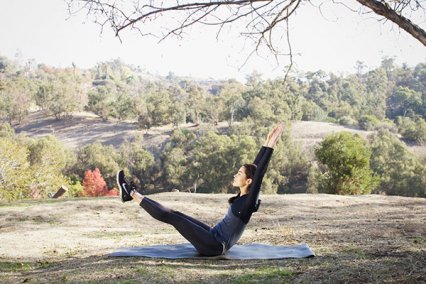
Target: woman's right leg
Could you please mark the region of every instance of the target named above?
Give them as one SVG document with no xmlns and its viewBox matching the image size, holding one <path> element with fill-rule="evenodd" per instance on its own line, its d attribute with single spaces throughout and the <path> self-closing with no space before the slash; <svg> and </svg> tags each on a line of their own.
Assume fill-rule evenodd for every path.
<svg viewBox="0 0 426 284">
<path fill-rule="evenodd" d="M 179 233 L 195 247 L 199 253 L 206 255 L 218 255 L 223 253 L 223 245 L 216 240 L 210 231 L 210 227 L 195 219 L 177 211 L 171 210 L 148 198 L 135 193 L 133 197 L 137 202 L 141 200 L 139 204 L 149 214 L 154 218 L 158 220 L 169 224 L 175 227 Z"/>
<path fill-rule="evenodd" d="M 196 219 L 178 211 L 174 211 L 173 209 L 173 213 L 176 214 L 177 214 L 190 221 L 198 225 L 208 231 L 212 228 L 211 227 Z M 147 201 L 154 204 L 158 206 L 165 207 L 163 206 L 157 202 L 151 199 L 147 199 Z M 139 203 L 140 205 L 140 202 Z"/>
</svg>

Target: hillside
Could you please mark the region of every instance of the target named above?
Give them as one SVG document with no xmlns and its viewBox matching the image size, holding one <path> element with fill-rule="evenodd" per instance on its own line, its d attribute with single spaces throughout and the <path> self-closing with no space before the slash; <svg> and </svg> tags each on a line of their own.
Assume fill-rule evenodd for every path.
<svg viewBox="0 0 426 284">
<path fill-rule="evenodd" d="M 232 261 L 220 260 L 167 260 L 143 258 L 109 258 L 107 254 L 121 247 L 181 243 L 186 241 L 170 226 L 156 221 L 135 204 L 123 204 L 116 198 L 100 198 L 24 201 L 0 205 L 0 259 L 1 283 L 61 283 L 65 282 L 122 283 L 305 283 L 425 283 L 426 279 L 426 199 L 376 195 L 352 196 L 294 194 L 290 195 L 263 195 L 261 208 L 254 215 L 239 243 L 261 243 L 277 245 L 285 245 L 306 242 L 316 254 L 314 258 L 294 260 Z M 163 193 L 149 196 L 165 205 L 200 219 L 210 225 L 214 225 L 226 211 L 228 195 L 220 194 Z"/>
<path fill-rule="evenodd" d="M 67 147 L 75 148 L 95 142 L 99 142 L 117 147 L 126 139 L 132 139 L 137 135 L 144 135 L 143 145 L 149 148 L 160 144 L 168 138 L 173 127 L 170 125 L 159 127 L 154 127 L 147 131 L 138 129 L 137 123 L 126 121 L 117 121 L 113 120 L 105 121 L 90 113 L 75 113 L 71 119 L 67 120 L 56 120 L 55 118 L 47 116 L 42 112 L 34 112 L 29 117 L 26 122 L 16 128 L 16 133 L 24 133 L 31 137 L 39 137 L 51 134 L 62 140 Z M 365 137 L 371 132 L 345 127 L 337 124 L 322 122 L 302 121 L 292 122 L 292 137 L 295 142 L 305 148 L 309 148 L 320 141 L 326 135 L 344 130 L 359 134 Z M 194 129 L 202 127 L 206 128 L 213 127 L 210 125 L 203 125 L 196 127 L 192 124 L 183 124 L 179 127 Z M 229 125 L 225 122 L 221 122 L 215 127 L 220 128 L 225 128 Z"/>
<path fill-rule="evenodd" d="M 51 134 L 62 140 L 67 147 L 76 148 L 92 143 L 99 142 L 117 147 L 124 141 L 133 139 L 137 135 L 143 135 L 143 146 L 150 150 L 154 151 L 169 137 L 173 127 L 170 125 L 152 128 L 148 131 L 140 130 L 134 122 L 110 120 L 105 122 L 93 114 L 84 112 L 74 114 L 72 119 L 59 121 L 52 117 L 47 116 L 42 112 L 33 112 L 24 123 L 16 128 L 16 133 L 24 133 L 31 137 L 39 137 Z M 322 140 L 326 135 L 342 131 L 349 131 L 365 137 L 372 132 L 370 132 L 331 123 L 324 122 L 304 121 L 297 121 L 292 123 L 291 134 L 294 142 L 308 152 L 314 145 Z M 410 146 L 411 151 L 417 155 L 422 161 L 426 161 L 426 146 Z M 203 125 L 196 127 L 192 124 L 184 124 L 179 126 L 190 129 L 205 128 L 211 128 L 211 125 Z M 225 128 L 229 125 L 225 122 L 221 122 L 215 127 L 220 128 Z"/>
</svg>

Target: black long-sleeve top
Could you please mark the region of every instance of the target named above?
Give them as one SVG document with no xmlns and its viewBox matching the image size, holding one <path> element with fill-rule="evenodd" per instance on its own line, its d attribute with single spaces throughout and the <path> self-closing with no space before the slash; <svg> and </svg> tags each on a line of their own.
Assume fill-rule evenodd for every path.
<svg viewBox="0 0 426 284">
<path fill-rule="evenodd" d="M 257 167 L 250 188 L 249 193 L 235 199 L 229 208 L 227 213 L 223 219 L 212 228 L 212 233 L 218 241 L 225 245 L 226 250 L 229 250 L 240 238 L 253 213 L 257 211 L 258 205 L 258 198 L 261 187 L 261 184 L 273 152 L 273 149 L 268 147 L 262 147 L 253 163 L 257 165 Z"/>
</svg>

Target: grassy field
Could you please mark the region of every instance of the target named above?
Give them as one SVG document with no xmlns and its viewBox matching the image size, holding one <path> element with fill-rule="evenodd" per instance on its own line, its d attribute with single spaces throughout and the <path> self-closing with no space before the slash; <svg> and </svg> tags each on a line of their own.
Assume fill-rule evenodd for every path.
<svg viewBox="0 0 426 284">
<path fill-rule="evenodd" d="M 172 227 L 154 220 L 136 204 L 123 204 L 115 198 L 100 198 L 24 201 L 0 205 L 0 283 L 52 283 L 73 282 L 108 283 L 328 283 L 426 283 L 426 199 L 374 195 L 358 196 L 312 195 L 299 194 L 295 195 L 263 195 L 261 208 L 253 217 L 239 243 L 260 243 L 283 245 L 307 242 L 316 254 L 314 258 L 302 259 L 241 261 L 219 260 L 169 260 L 142 258 L 108 258 L 108 253 L 122 247 L 162 244 L 181 243 L 185 241 Z M 181 193 L 163 193 L 150 196 L 165 205 L 193 216 L 213 225 L 223 216 L 227 207 L 226 201 L 229 195 L 219 194 L 212 195 Z"/>
</svg>

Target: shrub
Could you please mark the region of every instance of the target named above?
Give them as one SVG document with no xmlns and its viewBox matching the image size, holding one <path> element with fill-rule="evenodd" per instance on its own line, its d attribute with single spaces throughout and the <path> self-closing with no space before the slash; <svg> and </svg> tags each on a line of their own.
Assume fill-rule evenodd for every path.
<svg viewBox="0 0 426 284">
<path fill-rule="evenodd" d="M 64 184 L 68 184 L 61 171 L 66 163 L 66 152 L 60 143 L 52 137 L 46 137 L 38 139 L 29 139 L 24 136 L 16 136 L 10 133 L 11 137 L 0 137 L 0 165 L 1 169 L 0 180 L 0 199 L 13 200 L 31 197 L 45 197 L 50 192 L 56 191 Z"/>
<path fill-rule="evenodd" d="M 106 183 L 101 174 L 98 168 L 97 167 L 94 171 L 88 170 L 86 171 L 85 176 L 83 182 L 83 187 L 84 189 L 83 196 L 97 197 L 100 196 L 106 196 L 110 194 L 106 185 Z"/>
<path fill-rule="evenodd" d="M 408 117 L 397 117 L 397 124 L 400 132 L 404 139 L 408 141 L 416 143 L 418 145 L 422 145 L 426 144 L 426 123 L 424 119 L 420 117 L 416 117 L 412 119 Z"/>
<path fill-rule="evenodd" d="M 338 119 L 338 123 L 341 125 L 347 126 L 356 124 L 356 121 L 352 118 L 349 116 L 343 116 Z"/>
<path fill-rule="evenodd" d="M 0 163 L 1 167 L 0 182 L 0 200 L 6 200 L 10 201 L 28 197 L 30 192 L 30 187 L 29 180 L 31 180 L 32 172 L 29 163 L 27 159 L 28 155 L 28 150 L 25 146 L 13 139 L 9 138 L 0 138 Z"/>
<path fill-rule="evenodd" d="M 385 120 L 380 122 L 375 128 L 374 130 L 378 131 L 382 130 L 386 130 L 392 133 L 397 134 L 398 132 L 398 128 L 394 122 L 390 120 L 386 119 Z"/>
<path fill-rule="evenodd" d="M 257 148 L 257 146 L 253 138 L 248 136 L 233 136 L 220 135 L 213 132 L 208 132 L 195 142 L 190 165 L 187 169 L 189 177 L 187 178 L 197 184 L 197 191 L 204 192 L 227 192 L 230 188 L 230 183 L 234 174 L 243 163 L 252 162 Z"/>
<path fill-rule="evenodd" d="M 154 180 L 156 175 L 153 172 L 153 167 L 155 163 L 153 155 L 142 147 L 142 137 L 137 137 L 133 142 L 126 141 L 122 144 L 118 150 L 118 154 L 116 159 L 121 169 L 123 169 L 128 176 L 132 178 L 131 182 L 132 182 L 138 187 L 142 187 L 146 188 L 149 184 L 158 183 Z M 114 186 L 115 184 L 115 178 L 114 180 Z"/>
<path fill-rule="evenodd" d="M 67 183 L 67 180 L 63 174 L 65 169 L 73 158 L 73 154 L 70 150 L 66 148 L 64 144 L 54 136 L 49 135 L 44 137 L 36 139 L 27 139 L 26 143 L 29 151 L 28 160 L 30 163 L 33 175 L 31 186 L 39 191 L 41 196 L 47 196 L 48 193 L 57 191 L 62 185 Z"/>
<path fill-rule="evenodd" d="M 10 125 L 9 123 L 2 123 L 0 126 L 0 137 L 8 137 L 10 138 L 14 136 L 15 135 L 15 131 L 14 130 Z"/>
<path fill-rule="evenodd" d="M 326 115 L 325 113 L 318 105 L 311 101 L 304 100 L 302 104 L 302 118 L 300 118 L 304 121 L 318 121 L 323 119 Z"/>
<path fill-rule="evenodd" d="M 74 175 L 73 175 L 69 178 L 68 187 L 68 196 L 70 197 L 74 197 L 83 196 L 84 194 L 84 188 L 81 183 L 78 179 L 78 177 Z"/>
<path fill-rule="evenodd" d="M 318 193 L 318 181 L 319 171 L 317 166 L 313 165 L 309 168 L 309 170 L 307 180 L 307 193 Z"/>
<path fill-rule="evenodd" d="M 372 149 L 371 164 L 371 168 L 376 174 L 380 176 L 380 185 L 375 192 L 385 193 L 391 195 L 416 196 L 426 196 L 426 167 L 422 165 L 408 149 L 406 145 L 402 142 L 393 134 L 386 130 L 381 130 L 369 137 Z"/>
<path fill-rule="evenodd" d="M 359 127 L 364 130 L 374 130 L 380 122 L 375 116 L 371 115 L 365 115 L 361 117 L 358 122 Z"/>
<path fill-rule="evenodd" d="M 104 178 L 107 183 L 108 187 L 112 188 L 115 184 L 115 179 L 116 173 L 120 168 L 117 161 L 118 157 L 117 152 L 112 145 L 107 146 L 98 142 L 91 144 L 87 145 L 80 149 L 77 153 L 77 160 L 74 166 L 73 172 L 78 174 L 80 178 L 84 178 L 85 173 L 86 169 L 90 169 L 97 168 L 103 173 Z"/>
<path fill-rule="evenodd" d="M 351 134 L 350 132 L 340 132 L 326 137 L 315 150 L 315 156 L 322 165 L 323 169 L 319 178 L 319 191 L 322 192 L 337 194 L 369 194 L 377 186 L 378 178 L 373 176 L 370 167 L 370 160 L 371 152 L 366 143 L 360 136 Z"/>
</svg>

